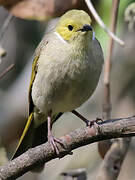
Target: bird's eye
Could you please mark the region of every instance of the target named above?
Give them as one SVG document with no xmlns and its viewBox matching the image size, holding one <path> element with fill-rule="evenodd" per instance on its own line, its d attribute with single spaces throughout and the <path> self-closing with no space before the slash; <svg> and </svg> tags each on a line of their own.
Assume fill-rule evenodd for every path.
<svg viewBox="0 0 135 180">
<path fill-rule="evenodd" d="M 73 30 L 73 26 L 72 25 L 68 25 L 68 28 L 71 32 Z"/>
</svg>

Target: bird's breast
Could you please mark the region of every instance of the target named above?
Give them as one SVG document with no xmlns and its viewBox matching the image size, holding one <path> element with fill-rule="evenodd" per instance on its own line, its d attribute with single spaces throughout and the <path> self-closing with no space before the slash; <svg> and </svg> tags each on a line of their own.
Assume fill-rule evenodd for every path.
<svg viewBox="0 0 135 180">
<path fill-rule="evenodd" d="M 83 57 L 78 56 L 75 60 L 72 56 L 72 58 L 67 59 L 63 61 L 57 61 L 47 62 L 47 61 L 41 65 L 40 70 L 37 74 L 32 88 L 32 97 L 34 104 L 39 110 L 41 113 L 45 113 L 46 114 L 51 109 L 54 113 L 70 111 L 78 107 L 86 101 L 91 95 L 94 90 L 97 83 L 97 79 L 98 73 L 96 76 L 94 69 L 92 69 L 90 61 L 88 57 Z"/>
</svg>

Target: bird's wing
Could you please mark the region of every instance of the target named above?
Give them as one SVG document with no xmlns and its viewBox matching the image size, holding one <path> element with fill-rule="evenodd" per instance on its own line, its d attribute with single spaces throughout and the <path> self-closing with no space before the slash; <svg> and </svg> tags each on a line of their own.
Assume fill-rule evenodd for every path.
<svg viewBox="0 0 135 180">
<path fill-rule="evenodd" d="M 38 60 L 40 56 L 40 53 L 43 47 L 45 47 L 48 42 L 48 37 L 45 37 L 40 43 L 35 52 L 33 60 L 32 69 L 31 79 L 29 89 L 29 117 L 20 139 L 18 145 L 14 154 L 12 158 L 13 159 L 17 157 L 23 153 L 31 147 L 34 147 L 41 144 L 46 142 L 47 140 L 47 122 L 42 123 L 39 127 L 35 128 L 34 123 L 34 105 L 32 99 L 31 92 L 32 94 L 32 86 L 36 76 L 38 67 Z M 60 113 L 54 117 L 54 121 L 52 122 L 54 122 L 64 113 Z"/>
<path fill-rule="evenodd" d="M 98 59 L 98 64 L 100 59 L 100 63 L 103 64 L 104 60 L 104 58 L 102 48 L 98 40 L 95 38 L 93 41 L 93 51 L 92 51 L 95 58 L 96 59 Z"/>
<path fill-rule="evenodd" d="M 32 99 L 32 94 L 31 96 L 32 90 L 32 86 L 36 76 L 37 70 L 37 64 L 39 57 L 40 56 L 36 56 L 33 61 L 32 68 L 31 79 L 29 89 L 29 93 L 28 97 L 29 101 L 29 116 L 33 111 L 33 109 L 34 105 Z"/>
<path fill-rule="evenodd" d="M 14 154 L 12 158 L 13 159 L 17 157 L 23 153 L 29 148 L 33 146 L 33 142 L 34 136 L 35 138 L 39 131 L 40 133 L 42 128 L 43 129 L 47 126 L 43 124 L 41 128 L 35 129 L 34 124 L 34 105 L 33 103 L 31 94 L 32 90 L 32 86 L 36 76 L 38 65 L 38 61 L 42 48 L 46 45 L 48 41 L 47 42 L 46 38 L 43 38 L 43 39 L 40 43 L 35 52 L 33 60 L 32 69 L 31 79 L 29 89 L 29 117 L 26 124 L 20 139 L 18 145 Z M 43 138 L 45 142 L 47 140 L 45 133 L 39 134 L 42 135 L 41 140 L 43 143 Z M 38 144 L 41 144 L 40 141 Z M 40 139 L 40 137 L 38 136 L 39 138 L 37 139 Z M 37 144 L 37 142 L 35 143 Z"/>
<path fill-rule="evenodd" d="M 31 79 L 29 89 L 29 97 L 28 95 L 29 103 L 29 116 L 33 111 L 33 109 L 34 105 L 32 99 L 32 94 L 31 96 L 32 90 L 32 86 L 36 76 L 38 67 L 38 60 L 40 56 L 40 53 L 43 47 L 45 47 L 47 45 L 49 36 L 47 34 L 39 44 L 35 52 L 33 60 L 32 68 Z"/>
</svg>

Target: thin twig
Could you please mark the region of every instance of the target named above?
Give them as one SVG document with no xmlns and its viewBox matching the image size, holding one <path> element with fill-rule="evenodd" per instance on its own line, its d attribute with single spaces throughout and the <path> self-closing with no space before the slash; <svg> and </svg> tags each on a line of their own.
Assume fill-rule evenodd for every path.
<svg viewBox="0 0 135 180">
<path fill-rule="evenodd" d="M 1 28 L 0 31 L 0 65 L 2 61 L 2 56 L 3 58 L 6 54 L 6 50 L 2 47 L 1 42 L 2 39 L 6 31 L 9 24 L 13 18 L 13 15 L 9 14 L 5 21 L 4 22 L 4 23 Z"/>
<path fill-rule="evenodd" d="M 8 66 L 0 75 L 0 79 L 2 79 L 14 66 L 14 64 L 12 64 Z"/>
<path fill-rule="evenodd" d="M 101 19 L 99 15 L 97 13 L 94 7 L 91 2 L 91 0 L 85 0 L 85 2 L 87 5 L 92 14 L 99 25 L 103 28 L 105 32 L 107 32 L 110 37 L 113 37 L 111 38 L 122 46 L 124 46 L 124 41 L 123 41 L 116 36 L 113 32 L 109 30 Z"/>
<path fill-rule="evenodd" d="M 102 180 L 100 179 L 107 180 L 116 180 L 118 176 L 121 169 L 122 164 L 129 147 L 131 140 L 131 138 L 127 137 L 129 138 L 118 139 L 118 141 L 116 140 L 112 145 L 110 149 L 107 153 L 101 166 L 98 174 L 97 180 Z"/>
<path fill-rule="evenodd" d="M 106 60 L 105 59 L 104 74 L 104 96 L 103 111 L 103 115 L 104 119 L 107 119 L 111 117 L 111 106 L 110 89 L 110 79 L 111 67 L 112 53 L 114 42 L 112 37 L 110 37 L 109 42 L 107 53 Z M 117 32 L 116 31 L 116 26 L 118 13 L 119 1 L 121 0 L 114 0 L 116 1 L 112 1 L 112 6 L 111 19 L 111 23 L 110 28 L 113 33 Z"/>
<path fill-rule="evenodd" d="M 130 142 L 130 138 L 128 139 L 118 139 L 114 141 L 114 142 L 110 147 L 105 156 L 100 168 L 97 179 L 112 180 L 116 180 L 120 172 L 122 164 L 129 147 Z M 111 106 L 110 87 L 110 80 L 111 64 L 112 54 L 114 42 L 111 36 L 109 40 L 108 52 L 105 63 L 104 72 L 104 95 L 103 112 L 104 118 L 107 119 L 111 117 Z M 111 22 L 111 28 L 110 26 L 111 31 L 115 33 L 116 29 L 117 18 L 118 14 L 118 9 L 120 0 L 113 0 L 112 3 Z M 101 142 L 100 141 L 100 146 L 97 147 L 100 148 L 99 151 L 104 148 L 104 144 Z M 105 143 L 110 144 L 110 142 L 108 139 Z"/>
<path fill-rule="evenodd" d="M 60 156 L 63 157 L 73 150 L 80 147 L 93 143 L 103 140 L 114 138 L 122 137 L 135 136 L 135 116 L 131 117 L 118 119 L 108 120 L 104 122 L 98 123 L 98 126 L 89 127 L 78 129 L 71 133 L 60 138 L 60 139 L 65 145 L 66 149 L 64 149 L 61 145 L 57 143 L 58 149 L 59 147 Z M 15 179 L 19 177 L 32 169 L 42 165 L 47 162 L 58 157 L 51 147 L 49 143 L 48 142 L 46 143 L 41 145 L 34 148 L 30 149 L 26 152 L 20 156 L 10 162 L 4 166 L 0 166 L 0 178 L 3 180 L 9 180 Z"/>
<path fill-rule="evenodd" d="M 6 31 L 9 24 L 13 18 L 14 16 L 10 14 L 9 14 L 4 22 L 4 24 L 3 24 L 1 29 L 0 30 L 0 42 L 3 37 L 5 33 L 5 31 Z"/>
</svg>

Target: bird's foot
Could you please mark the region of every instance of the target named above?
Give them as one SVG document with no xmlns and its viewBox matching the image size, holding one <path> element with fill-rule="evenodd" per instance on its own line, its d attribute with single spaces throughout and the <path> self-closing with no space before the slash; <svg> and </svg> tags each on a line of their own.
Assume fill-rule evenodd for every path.
<svg viewBox="0 0 135 180">
<path fill-rule="evenodd" d="M 60 152 L 58 148 L 58 144 L 56 143 L 58 143 L 66 150 L 67 150 L 66 145 L 65 146 L 64 142 L 61 142 L 63 141 L 59 139 L 54 137 L 52 134 L 51 129 L 51 116 L 52 115 L 48 116 L 47 120 L 48 118 L 48 141 L 51 146 L 52 149 L 55 153 L 56 151 L 57 157 L 58 155 L 60 159 L 61 155 L 60 157 Z M 70 151 L 67 152 L 71 155 L 73 153 Z"/>
<path fill-rule="evenodd" d="M 98 126 L 97 122 L 99 121 L 103 121 L 102 122 L 104 121 L 100 118 L 96 118 L 96 120 L 94 120 L 90 121 L 83 116 L 78 112 L 76 110 L 72 110 L 72 113 L 81 119 L 82 121 L 86 123 L 86 126 L 92 127 L 94 125 Z"/>
<path fill-rule="evenodd" d="M 62 146 L 64 147 L 64 146 L 63 142 L 59 139 L 54 137 L 53 135 L 49 135 L 48 137 L 48 141 L 51 146 L 51 147 L 53 150 L 53 152 L 54 150 L 59 157 L 60 155 L 60 153 L 58 147 L 56 143 L 58 143 Z"/>
<path fill-rule="evenodd" d="M 99 118 L 95 118 L 97 119 L 91 121 L 87 120 L 86 121 L 86 126 L 92 127 L 94 125 L 98 126 L 98 124 L 96 124 L 100 121 L 103 122 L 103 119 Z"/>
<path fill-rule="evenodd" d="M 52 135 L 49 135 L 48 137 L 48 141 L 51 146 L 52 150 L 55 152 L 56 152 L 57 155 L 60 159 L 62 156 L 60 154 L 58 147 L 56 143 L 58 143 L 67 151 L 70 156 L 71 154 L 72 156 L 73 152 L 67 149 L 66 144 L 64 144 L 61 140 L 57 138 Z"/>
</svg>

